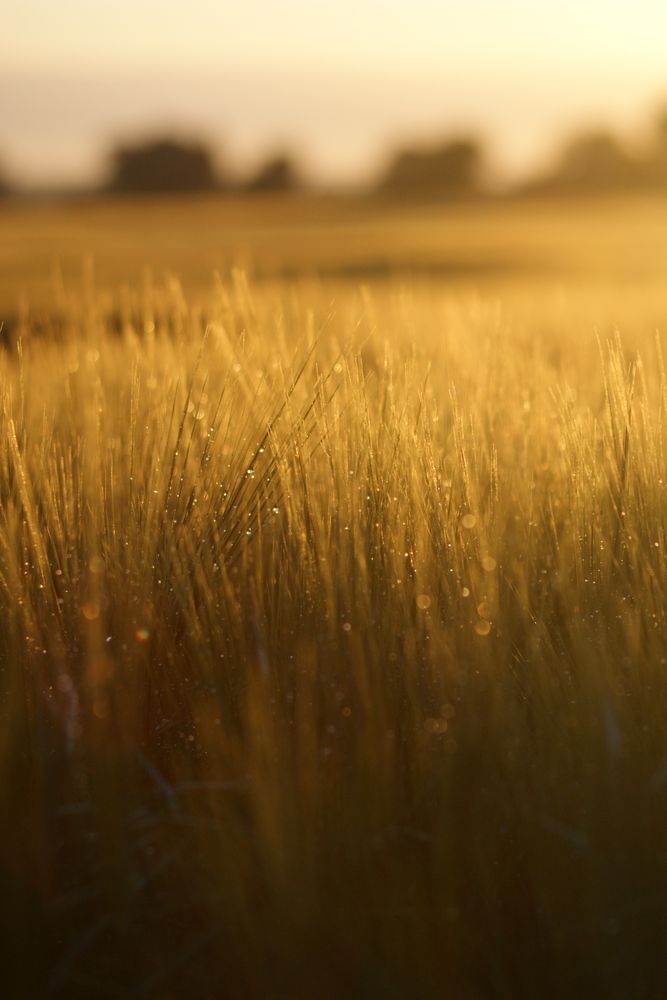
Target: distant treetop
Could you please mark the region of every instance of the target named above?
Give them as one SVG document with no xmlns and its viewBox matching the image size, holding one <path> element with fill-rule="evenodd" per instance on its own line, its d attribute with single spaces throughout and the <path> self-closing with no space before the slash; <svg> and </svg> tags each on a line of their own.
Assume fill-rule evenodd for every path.
<svg viewBox="0 0 667 1000">
<path fill-rule="evenodd" d="M 164 137 L 138 144 L 118 147 L 112 155 L 112 167 L 108 190 L 119 193 L 161 193 L 211 191 L 221 187 L 221 181 L 215 170 L 211 153 L 203 144 L 185 142 L 168 137 Z"/>
<path fill-rule="evenodd" d="M 653 155 L 651 159 L 653 180 L 662 187 L 667 186 L 667 105 L 664 105 L 655 119 Z"/>
<path fill-rule="evenodd" d="M 260 166 L 256 173 L 249 178 L 243 186 L 247 192 L 284 192 L 295 191 L 303 186 L 297 170 L 292 160 L 287 154 L 281 153 L 270 158 Z"/>
<path fill-rule="evenodd" d="M 553 167 L 544 174 L 526 182 L 522 190 L 548 195 L 621 193 L 635 191 L 661 191 L 667 187 L 667 111 L 656 117 L 652 140 L 646 145 L 634 148 L 606 129 L 590 129 L 574 135 L 564 145 Z"/>
<path fill-rule="evenodd" d="M 584 132 L 575 137 L 565 146 L 553 177 L 554 185 L 566 189 L 582 189 L 593 188 L 597 190 L 614 189 L 631 187 L 641 182 L 641 172 L 638 161 L 631 156 L 616 136 L 604 130 Z"/>
<path fill-rule="evenodd" d="M 378 186 L 379 192 L 396 195 L 439 197 L 455 197 L 477 193 L 480 189 L 483 157 L 482 148 L 475 138 L 465 136 L 452 139 L 428 148 L 407 148 L 398 152 L 393 159 Z"/>
<path fill-rule="evenodd" d="M 12 193 L 12 189 L 10 184 L 1 167 L 0 168 L 0 199 L 7 197 Z"/>
</svg>

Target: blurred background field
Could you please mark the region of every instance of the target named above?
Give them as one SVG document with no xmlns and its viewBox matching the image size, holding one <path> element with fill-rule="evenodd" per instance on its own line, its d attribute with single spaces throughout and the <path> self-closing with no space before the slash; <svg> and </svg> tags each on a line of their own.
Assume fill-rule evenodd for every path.
<svg viewBox="0 0 667 1000">
<path fill-rule="evenodd" d="M 650 295 L 663 280 L 667 266 L 667 198 L 652 194 L 611 197 L 539 198 L 420 204 L 330 198 L 269 196 L 241 199 L 209 197 L 85 200 L 76 203 L 10 204 L 0 208 L 0 315 L 9 326 L 26 309 L 40 316 L 56 313 L 68 291 L 77 292 L 86 274 L 94 273 L 97 291 L 110 302 L 126 286 L 136 287 L 149 278 L 160 284 L 170 277 L 180 281 L 189 298 L 205 303 L 213 293 L 213 276 L 240 266 L 257 281 L 322 282 L 331 288 L 398 280 L 416 287 L 435 281 L 445 289 L 513 296 L 535 292 L 575 294 L 588 284 L 593 296 L 606 292 L 615 302 L 612 312 L 598 313 L 597 322 L 633 317 L 638 296 Z M 649 321 L 660 322 L 659 307 Z"/>
</svg>

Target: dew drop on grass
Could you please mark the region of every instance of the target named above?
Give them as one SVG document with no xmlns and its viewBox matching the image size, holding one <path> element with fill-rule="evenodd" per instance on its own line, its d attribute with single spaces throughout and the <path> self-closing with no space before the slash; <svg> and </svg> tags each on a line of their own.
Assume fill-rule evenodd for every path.
<svg viewBox="0 0 667 1000">
<path fill-rule="evenodd" d="M 491 623 L 483 619 L 479 619 L 475 625 L 475 631 L 477 635 L 482 636 L 488 636 L 491 631 Z"/>
<path fill-rule="evenodd" d="M 434 717 L 432 718 L 427 718 L 424 723 L 424 728 L 426 732 L 432 735 L 441 735 L 447 732 L 448 727 L 448 723 L 447 719 Z"/>
</svg>

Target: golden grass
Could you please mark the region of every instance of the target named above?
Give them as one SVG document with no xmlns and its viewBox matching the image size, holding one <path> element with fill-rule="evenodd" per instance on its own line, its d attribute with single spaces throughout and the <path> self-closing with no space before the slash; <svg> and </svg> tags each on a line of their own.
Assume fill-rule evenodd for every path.
<svg viewBox="0 0 667 1000">
<path fill-rule="evenodd" d="M 507 297 L 447 291 L 438 281 L 390 282 L 337 294 L 317 281 L 250 286 L 238 271 L 198 307 L 175 284 L 105 297 L 90 287 L 60 302 L 57 323 L 35 336 L 26 320 L 0 358 L 0 744 L 4 941 L 7 996 L 310 997 L 660 997 L 667 988 L 664 954 L 667 828 L 666 467 L 667 382 L 654 318 L 662 308 L 659 284 L 643 287 L 644 308 L 617 337 L 614 285 Z"/>
</svg>

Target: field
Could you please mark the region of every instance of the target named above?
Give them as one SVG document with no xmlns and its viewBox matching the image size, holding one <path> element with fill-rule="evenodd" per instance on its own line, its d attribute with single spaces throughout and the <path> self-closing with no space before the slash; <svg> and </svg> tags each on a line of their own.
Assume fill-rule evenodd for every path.
<svg viewBox="0 0 667 1000">
<path fill-rule="evenodd" d="M 656 1000 L 667 995 L 667 455 L 666 292 L 667 204 L 649 199 L 497 203 L 423 208 L 305 199 L 295 201 L 96 203 L 5 207 L 0 217 L 0 773 L 3 993 L 6 997 L 308 998 Z"/>
</svg>

